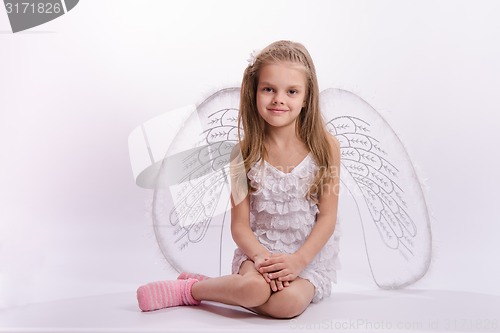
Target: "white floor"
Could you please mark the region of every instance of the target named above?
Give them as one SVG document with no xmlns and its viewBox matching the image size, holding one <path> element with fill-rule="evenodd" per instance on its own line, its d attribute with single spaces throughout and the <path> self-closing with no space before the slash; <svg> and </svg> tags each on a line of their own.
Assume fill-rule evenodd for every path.
<svg viewBox="0 0 500 333">
<path fill-rule="evenodd" d="M 372 290 L 355 291 L 355 290 L 335 291 L 334 295 L 320 303 L 311 305 L 301 316 L 291 320 L 276 320 L 258 316 L 243 309 L 206 302 L 197 307 L 179 307 L 144 313 L 140 312 L 136 304 L 134 292 L 120 293 L 32 304 L 0 311 L 0 332 L 199 332 L 254 332 L 258 330 L 265 332 L 316 332 L 320 331 L 365 332 L 389 331 L 396 332 L 500 332 L 500 296 L 457 291 L 405 289 L 394 291 Z"/>
</svg>

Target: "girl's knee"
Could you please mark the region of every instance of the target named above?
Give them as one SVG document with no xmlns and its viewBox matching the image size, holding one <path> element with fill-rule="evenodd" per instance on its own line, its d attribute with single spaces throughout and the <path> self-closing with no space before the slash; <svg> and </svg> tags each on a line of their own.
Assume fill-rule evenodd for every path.
<svg viewBox="0 0 500 333">
<path fill-rule="evenodd" d="M 241 305 L 249 308 L 256 307 L 266 303 L 271 295 L 271 290 L 268 283 L 264 279 L 261 275 L 250 275 L 248 276 L 242 276 L 240 288 L 241 292 Z"/>
<path fill-rule="evenodd" d="M 281 319 L 290 319 L 298 316 L 305 311 L 305 310 L 309 304 L 305 304 L 297 302 L 284 302 L 278 306 L 270 308 L 266 311 L 268 315 L 274 318 Z"/>
<path fill-rule="evenodd" d="M 298 316 L 303 313 L 309 304 L 288 302 L 281 304 L 281 306 L 273 308 L 268 310 L 268 315 L 274 318 L 281 319 L 290 319 Z"/>
<path fill-rule="evenodd" d="M 290 291 L 285 295 L 279 295 L 284 297 L 275 297 L 270 299 L 266 306 L 265 310 L 266 314 L 272 317 L 280 319 L 288 319 L 293 318 L 299 315 L 305 311 L 310 304 L 311 300 L 303 294 L 299 293 L 298 294 L 298 290 Z"/>
</svg>

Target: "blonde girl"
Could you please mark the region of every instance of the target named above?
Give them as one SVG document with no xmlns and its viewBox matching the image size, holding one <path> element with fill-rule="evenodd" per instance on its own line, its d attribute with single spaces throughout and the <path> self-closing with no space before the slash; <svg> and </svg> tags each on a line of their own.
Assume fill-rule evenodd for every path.
<svg viewBox="0 0 500 333">
<path fill-rule="evenodd" d="M 336 281 L 336 274 L 338 250 L 338 235 L 335 231 L 337 216 L 340 157 L 338 141 L 326 131 L 319 107 L 319 92 L 315 68 L 309 53 L 303 45 L 288 41 L 279 41 L 269 45 L 252 59 L 244 73 L 241 89 L 239 127 L 243 129 L 239 145 L 246 175 L 246 182 L 250 190 L 243 200 L 232 198 L 231 223 L 232 236 L 237 246 L 234 255 L 231 275 L 213 278 L 191 273 L 181 273 L 177 280 L 152 282 L 139 288 L 137 292 L 139 306 L 144 312 L 177 305 L 196 305 L 205 300 L 244 307 L 257 313 L 276 318 L 292 318 L 302 313 L 310 304 L 330 295 L 332 282 Z"/>
</svg>

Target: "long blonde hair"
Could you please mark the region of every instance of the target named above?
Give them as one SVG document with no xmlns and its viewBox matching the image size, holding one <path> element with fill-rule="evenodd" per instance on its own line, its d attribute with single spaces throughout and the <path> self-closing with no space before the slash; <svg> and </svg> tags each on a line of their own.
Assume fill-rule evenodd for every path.
<svg viewBox="0 0 500 333">
<path fill-rule="evenodd" d="M 238 129 L 243 128 L 244 138 L 238 133 L 241 151 L 246 171 L 249 170 L 251 166 L 265 156 L 267 152 L 264 144 L 265 130 L 265 122 L 257 112 L 256 96 L 260 70 L 265 65 L 282 62 L 292 62 L 304 66 L 306 75 L 306 88 L 305 105 L 296 122 L 296 133 L 311 153 L 319 169 L 309 190 L 309 197 L 314 198 L 317 191 L 322 189 L 322 184 L 326 184 L 331 177 L 332 155 L 327 131 L 319 107 L 319 90 L 315 68 L 310 54 L 302 44 L 289 41 L 278 41 L 269 45 L 257 55 L 253 62 L 245 69 L 241 86 L 240 103 L 240 109 L 238 119 Z"/>
</svg>

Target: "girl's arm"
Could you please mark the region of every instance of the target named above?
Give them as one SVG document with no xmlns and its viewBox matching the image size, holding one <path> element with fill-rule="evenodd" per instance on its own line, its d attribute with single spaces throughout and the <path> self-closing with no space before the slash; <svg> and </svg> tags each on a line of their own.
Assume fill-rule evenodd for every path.
<svg viewBox="0 0 500 333">
<path fill-rule="evenodd" d="M 278 279 L 280 281 L 293 281 L 300 273 L 314 258 L 320 251 L 331 237 L 335 229 L 337 214 L 340 177 L 340 146 L 337 140 L 331 135 L 331 146 L 333 159 L 332 170 L 332 178 L 330 182 L 324 186 L 323 191 L 319 197 L 318 207 L 320 212 L 318 213 L 316 222 L 310 234 L 302 246 L 293 255 L 283 254 L 273 254 L 269 260 L 259 266 L 260 273 L 272 273 L 268 275 L 268 279 Z"/>
<path fill-rule="evenodd" d="M 233 240 L 236 244 L 250 260 L 254 261 L 256 266 L 270 257 L 270 252 L 258 241 L 250 227 L 250 198 L 248 191 L 246 174 L 238 144 L 233 150 L 231 156 L 230 172 L 231 184 L 231 231 Z"/>
<path fill-rule="evenodd" d="M 258 241 L 250 227 L 250 221 L 249 217 L 250 211 L 249 207 L 250 205 L 249 195 L 239 204 L 234 205 L 231 211 L 231 231 L 233 239 L 236 244 L 250 260 L 254 262 L 256 266 L 270 257 L 270 252 Z"/>
</svg>

